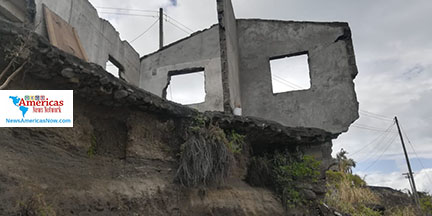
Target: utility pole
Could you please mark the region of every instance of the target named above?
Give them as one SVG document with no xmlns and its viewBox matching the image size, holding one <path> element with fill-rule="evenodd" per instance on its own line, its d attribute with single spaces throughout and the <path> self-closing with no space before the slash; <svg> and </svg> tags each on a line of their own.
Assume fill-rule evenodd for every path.
<svg viewBox="0 0 432 216">
<path fill-rule="evenodd" d="M 419 199 L 415 183 L 413 176 L 413 174 L 410 163 L 408 155 L 406 149 L 405 145 L 401 131 L 397 117 L 394 118 L 394 119 L 398 129 L 398 131 L 402 145 L 404 152 L 408 169 L 409 173 L 410 183 L 414 199 L 417 205 L 419 205 Z"/>
<path fill-rule="evenodd" d="M 163 20 L 163 8 L 160 8 L 159 11 L 159 48 L 161 49 L 164 45 L 164 37 Z"/>
</svg>

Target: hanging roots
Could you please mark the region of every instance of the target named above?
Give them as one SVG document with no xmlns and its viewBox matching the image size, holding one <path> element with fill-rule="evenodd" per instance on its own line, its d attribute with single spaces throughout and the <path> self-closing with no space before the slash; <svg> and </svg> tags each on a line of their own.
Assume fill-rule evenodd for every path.
<svg viewBox="0 0 432 216">
<path fill-rule="evenodd" d="M 229 172 L 231 162 L 233 161 L 233 154 L 228 150 L 227 145 L 228 141 L 223 130 L 218 127 L 210 125 L 208 128 L 200 128 L 192 132 L 186 142 L 182 145 L 180 163 L 176 176 L 176 180 L 181 184 L 188 187 L 200 185 L 219 184 L 223 183 Z"/>
</svg>

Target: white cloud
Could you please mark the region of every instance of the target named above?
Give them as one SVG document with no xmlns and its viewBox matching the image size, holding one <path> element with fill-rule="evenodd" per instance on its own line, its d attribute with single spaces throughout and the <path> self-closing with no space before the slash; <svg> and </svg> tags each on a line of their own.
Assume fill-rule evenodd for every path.
<svg viewBox="0 0 432 216">
<path fill-rule="evenodd" d="M 389 187 L 400 190 L 411 190 L 409 182 L 400 172 L 394 172 L 390 173 L 378 172 L 369 173 L 357 172 L 357 174 L 363 178 L 366 177 L 365 179 L 368 185 Z M 416 183 L 416 187 L 418 191 L 432 192 L 432 169 L 428 168 L 429 169 L 423 169 L 418 172 L 414 174 L 414 179 Z"/>
</svg>

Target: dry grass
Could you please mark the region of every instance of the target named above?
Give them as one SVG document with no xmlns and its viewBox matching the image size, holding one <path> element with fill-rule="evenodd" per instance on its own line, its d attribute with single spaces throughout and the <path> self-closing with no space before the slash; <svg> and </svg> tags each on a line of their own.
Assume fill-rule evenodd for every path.
<svg viewBox="0 0 432 216">
<path fill-rule="evenodd" d="M 402 206 L 404 207 L 395 208 L 389 209 L 391 210 L 386 211 L 384 215 L 389 216 L 415 216 L 422 215 L 419 211 L 412 206 Z"/>
<path fill-rule="evenodd" d="M 330 182 L 328 186 L 329 188 L 328 192 L 326 195 L 325 200 L 326 204 L 335 209 L 341 212 L 350 214 L 354 216 L 357 215 L 381 215 L 377 212 L 375 212 L 365 206 L 369 204 L 376 204 L 380 203 L 379 197 L 370 190 L 368 188 L 355 185 L 352 180 L 353 179 L 348 177 L 349 174 L 343 174 L 339 180 L 337 181 Z"/>
</svg>

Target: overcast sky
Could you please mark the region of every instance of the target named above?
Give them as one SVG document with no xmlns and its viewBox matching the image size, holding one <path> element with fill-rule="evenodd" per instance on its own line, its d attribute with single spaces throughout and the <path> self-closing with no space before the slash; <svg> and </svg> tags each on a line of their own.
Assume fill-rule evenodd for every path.
<svg viewBox="0 0 432 216">
<path fill-rule="evenodd" d="M 415 150 L 407 143 L 414 171 L 418 189 L 432 192 L 432 118 L 431 114 L 432 92 L 432 2 L 428 0 L 407 1 L 403 0 L 361 1 L 331 0 L 326 1 L 306 0 L 233 0 L 236 16 L 240 18 L 254 18 L 305 21 L 339 21 L 348 22 L 351 28 L 359 73 L 355 81 L 361 117 L 349 131 L 334 141 L 334 153 L 343 148 L 359 163 L 354 172 L 366 177 L 368 184 L 390 186 L 400 189 L 409 188 L 408 182 L 401 174 L 407 171 L 400 141 L 390 119 L 397 115 L 401 124 Z M 165 42 L 170 43 L 188 35 L 193 31 L 204 29 L 217 22 L 216 0 L 123 0 L 120 5 L 118 0 L 90 0 L 97 8 L 101 16 L 110 21 L 121 34 L 122 39 L 130 41 L 136 39 L 132 44 L 141 55 L 157 50 L 158 46 L 158 29 L 156 24 L 140 38 L 135 39 L 157 20 L 157 12 L 114 10 L 100 7 L 130 8 L 154 11 L 163 6 L 170 17 L 165 24 Z M 127 16 L 123 14 L 133 14 L 141 16 Z M 170 23 L 176 23 L 182 30 Z M 180 21 L 185 27 L 175 22 Z"/>
</svg>

